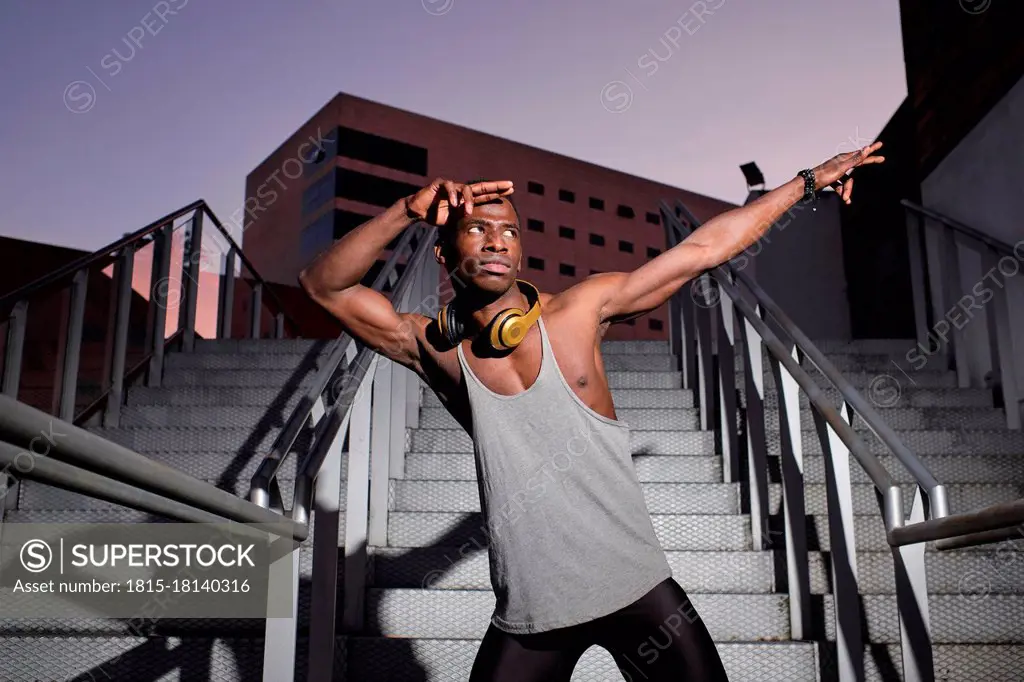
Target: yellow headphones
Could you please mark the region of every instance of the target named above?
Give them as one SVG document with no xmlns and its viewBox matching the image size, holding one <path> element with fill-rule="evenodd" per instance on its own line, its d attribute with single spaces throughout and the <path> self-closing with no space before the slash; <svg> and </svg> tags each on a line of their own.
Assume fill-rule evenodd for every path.
<svg viewBox="0 0 1024 682">
<path fill-rule="evenodd" d="M 535 324 L 541 313 L 538 290 L 530 283 L 517 279 L 516 283 L 530 304 L 530 309 L 525 312 L 518 308 L 508 308 L 498 313 L 488 325 L 490 345 L 496 350 L 509 350 L 519 345 L 531 327 Z M 442 307 L 438 315 L 437 322 L 442 335 L 454 346 L 461 340 L 464 328 L 455 311 L 453 302 Z"/>
</svg>

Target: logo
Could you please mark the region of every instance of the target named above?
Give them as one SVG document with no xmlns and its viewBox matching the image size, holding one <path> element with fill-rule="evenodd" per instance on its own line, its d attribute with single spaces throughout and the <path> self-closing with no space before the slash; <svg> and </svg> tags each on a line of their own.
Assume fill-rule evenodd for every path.
<svg viewBox="0 0 1024 682">
<path fill-rule="evenodd" d="M 26 570 L 32 573 L 39 573 L 46 570 L 52 564 L 53 554 L 51 548 L 44 540 L 34 539 L 26 542 L 22 547 L 20 554 L 20 559 L 23 566 Z"/>
</svg>

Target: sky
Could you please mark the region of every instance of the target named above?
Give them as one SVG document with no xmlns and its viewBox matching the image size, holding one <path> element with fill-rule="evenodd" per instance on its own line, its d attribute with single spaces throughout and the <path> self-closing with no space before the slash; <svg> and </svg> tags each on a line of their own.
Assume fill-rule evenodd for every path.
<svg viewBox="0 0 1024 682">
<path fill-rule="evenodd" d="M 786 182 L 799 170 L 872 141 L 907 94 L 897 0 L 631 0 L 625 3 L 608 0 L 290 0 L 9 0 L 0 5 L 0 154 L 0 235 L 93 250 L 202 197 L 224 221 L 244 203 L 244 177 L 335 94 L 344 92 L 732 202 L 743 203 L 747 189 L 739 165 L 756 160 L 771 188 Z"/>
</svg>

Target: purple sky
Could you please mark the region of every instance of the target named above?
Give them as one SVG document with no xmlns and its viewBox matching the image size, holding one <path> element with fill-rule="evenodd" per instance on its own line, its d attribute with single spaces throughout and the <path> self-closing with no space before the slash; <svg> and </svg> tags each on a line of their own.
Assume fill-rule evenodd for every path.
<svg viewBox="0 0 1024 682">
<path fill-rule="evenodd" d="M 771 186 L 781 184 L 802 168 L 871 141 L 906 95 L 897 0 L 741 0 L 596 2 L 592 0 L 366 0 L 106 0 L 102 2 L 14 0 L 0 4 L 0 58 L 5 65 L 0 112 L 0 234 L 92 250 L 202 196 L 225 221 L 244 201 L 244 176 L 335 93 L 342 91 L 737 203 L 747 192 L 738 165 L 756 159 Z"/>
</svg>

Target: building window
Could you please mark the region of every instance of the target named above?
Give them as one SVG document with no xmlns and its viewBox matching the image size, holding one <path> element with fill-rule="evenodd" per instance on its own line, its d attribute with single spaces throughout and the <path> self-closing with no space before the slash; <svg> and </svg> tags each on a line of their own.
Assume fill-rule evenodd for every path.
<svg viewBox="0 0 1024 682">
<path fill-rule="evenodd" d="M 302 199 L 302 215 L 305 216 L 312 214 L 334 198 L 335 194 L 335 172 L 332 170 L 314 182 L 303 192 Z"/>
<path fill-rule="evenodd" d="M 372 216 L 364 215 L 350 211 L 338 209 L 334 211 L 335 216 L 333 230 L 333 238 L 336 240 L 344 236 L 357 227 L 372 219 Z M 393 248 L 390 244 L 387 248 Z M 391 243 L 394 244 L 395 240 Z"/>
<path fill-rule="evenodd" d="M 544 271 L 544 260 L 540 258 L 534 257 L 528 257 L 527 262 L 528 268 L 536 270 Z"/>
<path fill-rule="evenodd" d="M 531 231 L 544 233 L 544 225 L 543 221 L 538 220 L 534 219 L 528 219 L 527 224 L 527 229 Z"/>
<path fill-rule="evenodd" d="M 663 321 L 656 319 L 649 319 L 648 322 L 649 329 L 653 331 L 661 331 L 663 328 Z"/>
<path fill-rule="evenodd" d="M 334 211 L 328 211 L 304 228 L 300 236 L 300 255 L 303 262 L 308 262 L 329 246 L 332 242 L 334 219 Z"/>
<path fill-rule="evenodd" d="M 528 181 L 527 188 L 529 193 L 544 196 L 544 186 L 543 184 L 531 181 Z"/>
<path fill-rule="evenodd" d="M 575 230 L 572 228 L 564 226 L 559 226 L 559 237 L 567 239 L 575 239 Z"/>
<path fill-rule="evenodd" d="M 561 263 L 559 266 L 559 274 L 567 276 L 575 276 L 575 267 L 569 264 Z"/>
<path fill-rule="evenodd" d="M 385 208 L 389 207 L 401 198 L 412 195 L 419 191 L 422 187 L 406 183 L 342 168 L 336 170 L 336 197 L 347 199 Z"/>
<path fill-rule="evenodd" d="M 646 222 L 655 225 L 660 225 L 660 215 L 656 213 L 650 212 L 646 212 Z"/>
<path fill-rule="evenodd" d="M 661 254 L 660 250 L 653 247 L 647 247 L 647 258 L 654 258 Z"/>
<path fill-rule="evenodd" d="M 633 253 L 634 249 L 633 245 L 630 241 L 620 240 L 619 243 L 619 250 L 623 252 L 629 253 Z"/>
<path fill-rule="evenodd" d="M 571 203 L 575 203 L 575 197 L 574 193 L 568 190 L 560 189 L 559 192 L 559 200 L 564 202 Z"/>
<path fill-rule="evenodd" d="M 605 207 L 603 199 L 593 197 L 589 197 L 589 207 L 592 209 L 599 210 L 603 211 Z"/>
<path fill-rule="evenodd" d="M 381 166 L 422 176 L 427 175 L 427 150 L 421 147 L 380 136 L 344 127 L 341 127 L 338 142 L 338 156 L 354 159 Z"/>
<path fill-rule="evenodd" d="M 594 233 L 589 234 L 589 244 L 597 246 L 605 246 L 605 240 L 604 236 Z"/>
<path fill-rule="evenodd" d="M 619 217 L 631 219 L 635 217 L 635 212 L 631 207 L 624 205 L 619 205 L 617 209 L 617 214 Z"/>
</svg>

